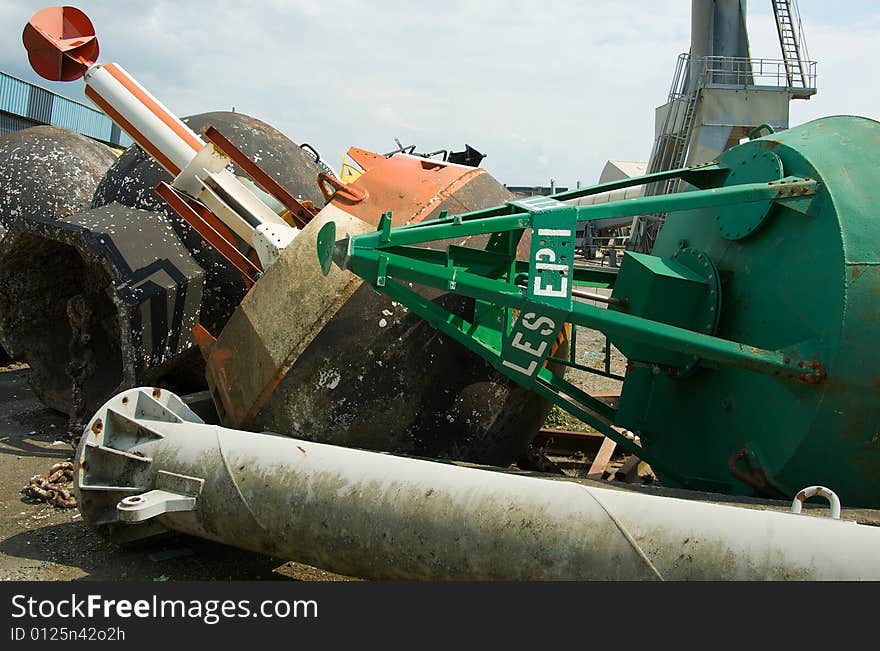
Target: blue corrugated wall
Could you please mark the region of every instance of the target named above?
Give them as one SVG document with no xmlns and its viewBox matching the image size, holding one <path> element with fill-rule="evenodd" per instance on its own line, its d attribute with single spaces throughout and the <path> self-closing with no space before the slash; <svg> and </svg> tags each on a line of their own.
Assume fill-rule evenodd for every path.
<svg viewBox="0 0 880 651">
<path fill-rule="evenodd" d="M 2 72 L 0 72 L 0 135 L 40 124 L 49 124 L 71 130 L 112 145 L 126 147 L 132 143 L 131 138 L 123 132 L 104 114 L 98 110 Z"/>
</svg>

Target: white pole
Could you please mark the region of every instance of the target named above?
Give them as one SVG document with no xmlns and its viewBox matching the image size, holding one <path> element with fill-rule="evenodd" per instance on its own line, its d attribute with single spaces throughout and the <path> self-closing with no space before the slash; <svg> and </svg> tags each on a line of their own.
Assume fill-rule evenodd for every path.
<svg viewBox="0 0 880 651">
<path fill-rule="evenodd" d="M 131 389 L 111 399 L 88 424 L 77 454 L 76 490 L 81 512 L 89 524 L 128 538 L 174 530 L 364 578 L 381 579 L 557 580 L 682 579 L 880 579 L 880 528 L 833 519 L 656 496 L 555 479 L 545 479 L 332 446 L 267 433 L 255 434 L 205 424 L 176 396 L 160 389 Z"/>
</svg>

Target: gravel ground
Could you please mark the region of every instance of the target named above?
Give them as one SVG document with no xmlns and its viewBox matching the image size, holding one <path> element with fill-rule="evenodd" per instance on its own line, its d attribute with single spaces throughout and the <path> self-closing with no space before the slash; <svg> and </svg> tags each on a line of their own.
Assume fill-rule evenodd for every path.
<svg viewBox="0 0 880 651">
<path fill-rule="evenodd" d="M 62 509 L 43 503 L 23 500 L 20 490 L 34 474 L 47 474 L 54 463 L 72 459 L 74 451 L 67 436 L 65 416 L 43 407 L 27 385 L 27 365 L 11 364 L 0 368 L 0 580 L 248 580 L 261 579 L 319 581 L 351 579 L 308 566 L 241 550 L 195 538 L 176 536 L 160 543 L 153 542 L 138 548 L 120 548 L 107 542 L 84 524 L 77 509 Z M 580 330 L 578 334 L 579 362 L 597 368 L 603 368 L 604 336 L 594 331 Z M 598 393 L 617 393 L 622 383 L 585 372 L 569 369 L 566 377 L 586 390 Z M 548 426 L 585 431 L 590 428 L 557 407 L 548 420 Z M 613 348 L 612 371 L 622 374 L 625 368 L 625 358 Z"/>
<path fill-rule="evenodd" d="M 312 567 L 241 550 L 195 538 L 179 536 L 138 548 L 121 549 L 107 542 L 87 527 L 76 509 L 60 509 L 46 504 L 24 502 L 19 491 L 33 475 L 47 473 L 53 464 L 72 458 L 73 448 L 66 440 L 66 417 L 43 407 L 28 388 L 26 365 L 14 364 L 0 369 L 0 580 L 258 580 L 289 580 L 312 581 L 343 580 L 347 578 Z"/>
<path fill-rule="evenodd" d="M 578 327 L 576 334 L 577 359 L 575 361 L 580 365 L 604 371 L 605 365 L 605 336 L 601 332 Z M 565 378 L 591 395 L 619 395 L 623 382 L 578 369 L 567 368 Z M 577 419 L 558 407 L 554 407 L 546 424 L 550 427 L 580 431 L 593 431 L 591 427 Z M 622 377 L 625 373 L 627 360 L 619 350 L 611 346 L 611 360 L 610 369 L 612 373 Z M 587 304 L 603 307 L 605 305 L 592 301 L 582 301 Z M 590 290 L 605 295 L 610 295 L 610 290 Z"/>
</svg>

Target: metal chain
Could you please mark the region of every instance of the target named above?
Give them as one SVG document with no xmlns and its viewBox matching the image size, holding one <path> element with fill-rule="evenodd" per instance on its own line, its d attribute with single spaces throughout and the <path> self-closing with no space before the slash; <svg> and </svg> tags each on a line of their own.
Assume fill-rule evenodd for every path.
<svg viewBox="0 0 880 651">
<path fill-rule="evenodd" d="M 60 508 L 75 508 L 77 505 L 71 484 L 73 480 L 73 462 L 65 461 L 53 465 L 48 476 L 42 475 L 36 475 L 30 478 L 28 485 L 20 489 L 25 498 L 51 503 Z"/>
</svg>

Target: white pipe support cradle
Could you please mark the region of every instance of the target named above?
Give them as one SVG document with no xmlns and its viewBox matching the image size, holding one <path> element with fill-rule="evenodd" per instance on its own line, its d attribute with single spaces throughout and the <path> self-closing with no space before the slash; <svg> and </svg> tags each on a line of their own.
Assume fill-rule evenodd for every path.
<svg viewBox="0 0 880 651">
<path fill-rule="evenodd" d="M 264 269 L 268 269 L 278 258 L 283 250 L 293 241 L 300 231 L 295 228 L 285 224 L 281 225 L 263 223 L 255 229 L 252 240 L 253 246 Z"/>
<path fill-rule="evenodd" d="M 117 540 L 173 530 L 367 579 L 464 580 L 641 580 L 880 579 L 880 528 L 837 520 L 658 496 L 567 481 L 338 447 L 267 433 L 250 433 L 204 424 L 179 398 L 163 389 L 132 389 L 114 397 L 91 419 L 78 448 L 75 471 L 76 496 L 85 521 Z M 181 511 L 166 510 L 134 525 L 120 519 L 118 505 L 130 496 L 145 496 L 158 489 L 196 501 L 167 500 L 188 508 Z"/>
</svg>

